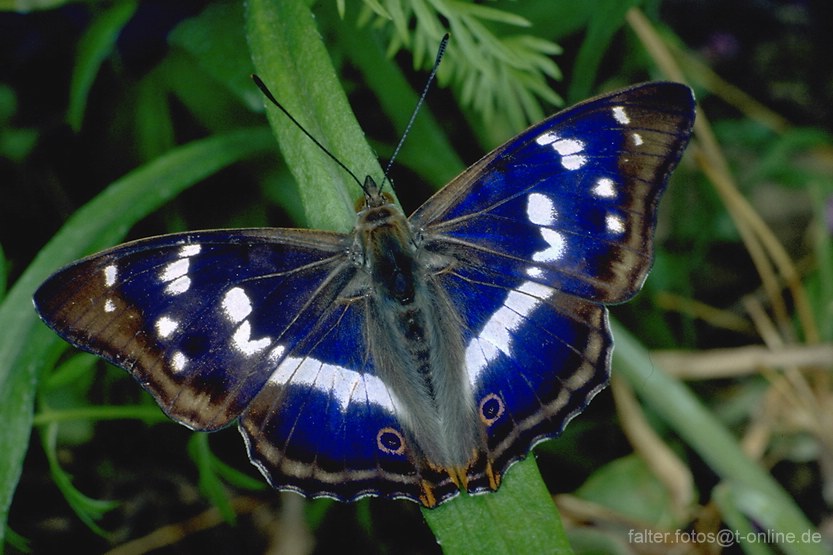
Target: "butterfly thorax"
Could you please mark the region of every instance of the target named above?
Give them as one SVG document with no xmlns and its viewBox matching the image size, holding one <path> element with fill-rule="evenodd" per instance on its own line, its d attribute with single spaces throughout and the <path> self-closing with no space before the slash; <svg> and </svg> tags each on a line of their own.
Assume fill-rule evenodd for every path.
<svg viewBox="0 0 833 555">
<path fill-rule="evenodd" d="M 364 285 L 361 289 L 367 312 L 366 335 L 370 358 L 394 396 L 400 419 L 406 427 L 405 434 L 416 456 L 435 466 L 450 468 L 465 468 L 482 445 L 484 435 L 473 403 L 460 402 L 473 397 L 465 368 L 460 324 L 447 297 L 437 282 L 438 261 L 423 250 L 409 222 L 396 205 L 389 202 L 377 205 L 370 203 L 359 213 L 353 244 L 353 258 L 360 267 Z"/>
</svg>

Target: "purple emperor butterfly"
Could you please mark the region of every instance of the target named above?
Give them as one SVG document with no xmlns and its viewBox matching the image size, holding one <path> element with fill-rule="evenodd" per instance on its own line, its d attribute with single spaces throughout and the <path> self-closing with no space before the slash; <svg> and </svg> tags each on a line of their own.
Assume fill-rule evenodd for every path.
<svg viewBox="0 0 833 555">
<path fill-rule="evenodd" d="M 415 500 L 430 508 L 464 491 L 479 493 L 497 489 L 506 470 L 540 441 L 556 436 L 608 381 L 612 346 L 605 305 L 626 301 L 638 292 L 651 266 L 657 205 L 668 180 L 691 136 L 695 104 L 689 87 L 673 83 L 649 83 L 624 89 L 581 103 L 533 126 L 476 162 L 406 219 L 368 176 L 365 201 L 351 234 L 295 229 L 248 229 L 187 232 L 134 241 L 83 259 L 55 273 L 37 291 L 34 302 L 43 320 L 67 341 L 129 371 L 172 419 L 195 430 L 213 431 L 237 421 L 251 460 L 275 488 L 348 501 L 371 495 Z"/>
</svg>

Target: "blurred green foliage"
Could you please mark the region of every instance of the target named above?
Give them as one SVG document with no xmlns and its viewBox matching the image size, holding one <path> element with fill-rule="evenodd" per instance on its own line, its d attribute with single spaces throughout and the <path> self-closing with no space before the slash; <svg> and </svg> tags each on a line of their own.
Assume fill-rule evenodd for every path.
<svg viewBox="0 0 833 555">
<path fill-rule="evenodd" d="M 274 493 L 258 494 L 259 477 L 241 458 L 242 447 L 232 432 L 186 440 L 125 374 L 84 355 L 65 353 L 68 347 L 38 322 L 29 300 L 36 286 L 59 265 L 129 237 L 203 227 L 348 224 L 354 191 L 344 174 L 332 169 L 271 115 L 282 154 L 265 122 L 262 97 L 248 77 L 280 55 L 310 60 L 291 74 L 261 74 L 305 125 L 336 145 L 336 154 L 358 174 L 379 172 L 372 152 L 389 155 L 407 121 L 442 33 L 450 29 L 453 38 L 435 86 L 392 172 L 402 204 L 412 209 L 483 153 L 562 105 L 622 84 L 661 77 L 654 55 L 629 29 L 628 10 L 641 5 L 666 42 L 679 48 L 683 40 L 662 23 L 674 2 L 466 2 L 384 0 L 307 2 L 326 49 L 309 52 L 293 49 L 294 18 L 267 27 L 246 19 L 241 1 L 185 2 L 166 8 L 152 2 L 17 2 L 0 2 L 10 67 L 0 74 L 0 146 L 3 205 L 0 232 L 0 410 L 5 424 L 0 436 L 0 513 L 12 526 L 3 534 L 11 551 L 24 551 L 72 539 L 95 551 L 131 539 L 214 504 L 234 531 L 256 528 L 234 514 L 233 495 L 261 495 L 268 507 Z M 743 462 L 739 439 L 772 393 L 774 379 L 753 375 L 691 385 L 703 404 L 685 412 L 692 392 L 673 383 L 676 404 L 650 401 L 658 393 L 631 383 L 645 403 L 649 423 L 694 474 L 696 505 L 670 521 L 672 500 L 659 477 L 633 451 L 617 424 L 610 397 L 601 398 L 558 439 L 536 450 L 548 487 L 653 528 L 686 528 L 717 503 L 734 528 L 771 519 L 783 531 L 805 531 L 797 505 L 817 524 L 830 510 L 830 500 L 822 496 L 822 482 L 830 479 L 816 464 L 831 447 L 811 425 L 771 429 L 795 441 L 774 442 L 766 460 L 789 495 L 776 516 L 749 505 L 759 492 L 780 492 L 769 474 L 741 484 L 733 473 Z M 759 344 L 766 337 L 744 304 L 762 299 L 760 279 L 732 216 L 691 152 L 674 176 L 661 212 L 656 264 L 641 296 L 614 313 L 649 348 L 701 350 Z M 688 70 L 702 107 L 708 113 L 738 186 L 797 262 L 821 343 L 833 342 L 833 179 L 830 132 L 822 122 L 777 129 L 726 98 L 702 73 Z M 526 463 L 507 473 L 524 492 L 504 503 L 497 495 L 447 506 L 423 516 L 411 504 L 364 501 L 349 507 L 322 500 L 306 503 L 305 521 L 322 550 L 333 546 L 385 553 L 413 543 L 416 551 L 437 550 L 434 533 L 448 552 L 466 552 L 484 535 L 491 551 L 507 550 L 517 540 L 502 534 L 505 527 L 549 546 L 552 520 L 535 509 L 537 472 Z M 107 482 L 136 479 L 172 467 L 201 493 L 190 498 L 177 489 L 165 503 L 189 499 L 186 508 L 149 517 L 136 507 L 154 500 L 115 495 Z M 147 449 L 163 456 L 152 469 L 126 467 L 105 441 L 125 428 Z M 621 526 L 579 526 L 575 520 L 567 533 L 577 553 L 621 543 Z M 692 437 L 700 409 L 708 415 L 707 425 L 733 431 L 721 453 L 710 452 L 709 439 Z M 327 101 L 293 97 L 293 79 L 331 84 L 334 77 L 340 85 Z M 786 343 L 800 346 L 809 334 L 800 319 L 792 314 L 789 322 L 775 322 Z M 811 376 L 808 396 L 821 407 L 831 398 L 828 384 Z M 780 545 L 784 553 L 821 553 L 820 545 Z M 242 545 L 232 530 L 229 539 L 209 536 L 203 546 Z M 703 307 L 715 308 L 742 324 L 726 328 Z M 69 522 L 66 532 L 43 528 L 50 517 Z M 620 350 L 640 360 L 640 350 L 623 337 Z M 46 69 L 24 72 L 22 62 L 30 56 Z M 158 434 L 181 443 L 153 445 Z M 338 139 L 342 130 L 370 141 Z M 807 417 L 821 419 L 810 402 Z M 768 545 L 747 552 L 774 553 Z"/>
</svg>

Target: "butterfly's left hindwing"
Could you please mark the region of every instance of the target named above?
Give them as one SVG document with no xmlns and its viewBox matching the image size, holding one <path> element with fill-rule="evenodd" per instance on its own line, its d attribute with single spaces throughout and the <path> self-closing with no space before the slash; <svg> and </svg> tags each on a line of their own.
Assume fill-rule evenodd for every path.
<svg viewBox="0 0 833 555">
<path fill-rule="evenodd" d="M 456 487 L 440 472 L 416 465 L 398 413 L 399 405 L 387 386 L 379 377 L 361 330 L 366 327 L 364 299 L 336 302 L 325 310 L 305 344 L 299 345 L 279 364 L 261 392 L 242 415 L 239 427 L 245 438 L 251 458 L 274 486 L 310 495 L 352 500 L 371 494 L 392 498 L 406 498 L 432 505 L 458 493 Z"/>
</svg>

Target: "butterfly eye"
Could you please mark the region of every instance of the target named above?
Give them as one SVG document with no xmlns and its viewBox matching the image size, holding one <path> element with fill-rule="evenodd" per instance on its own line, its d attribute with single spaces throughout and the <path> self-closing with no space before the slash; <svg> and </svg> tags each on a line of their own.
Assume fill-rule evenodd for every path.
<svg viewBox="0 0 833 555">
<path fill-rule="evenodd" d="M 381 429 L 377 435 L 377 444 L 380 450 L 388 454 L 395 455 L 400 455 L 404 454 L 405 444 L 405 440 L 401 433 L 389 427 Z"/>
<path fill-rule="evenodd" d="M 505 408 L 504 404 L 500 397 L 493 393 L 490 393 L 484 397 L 481 401 L 479 409 L 480 417 L 483 423 L 490 427 L 493 424 L 503 415 Z"/>
</svg>

